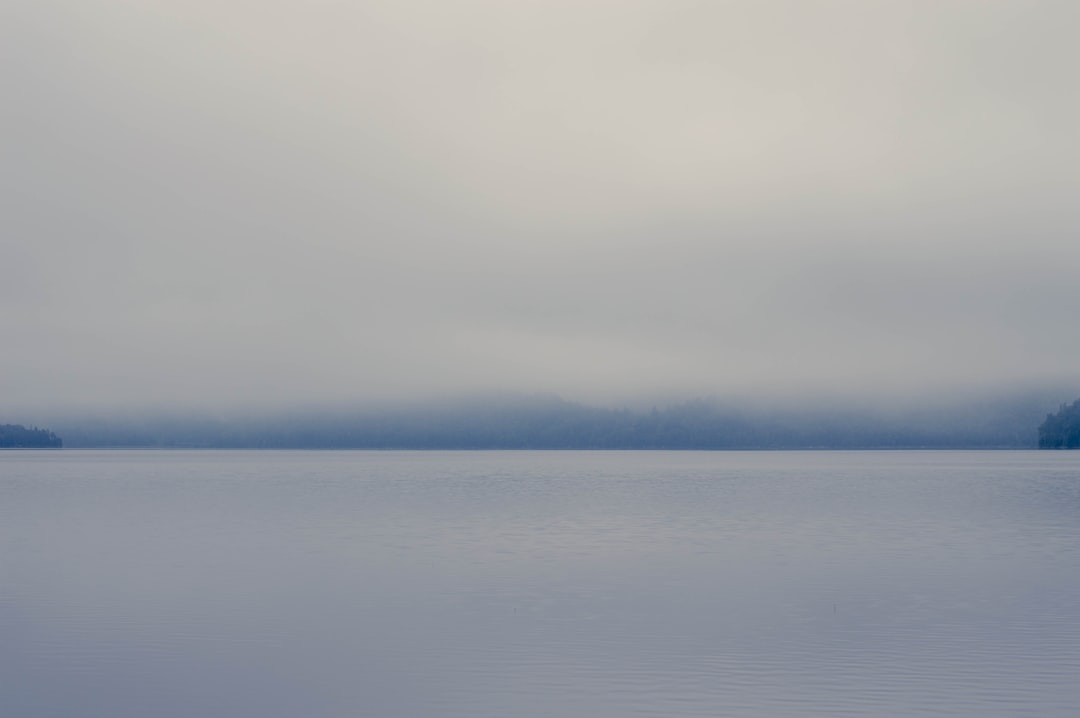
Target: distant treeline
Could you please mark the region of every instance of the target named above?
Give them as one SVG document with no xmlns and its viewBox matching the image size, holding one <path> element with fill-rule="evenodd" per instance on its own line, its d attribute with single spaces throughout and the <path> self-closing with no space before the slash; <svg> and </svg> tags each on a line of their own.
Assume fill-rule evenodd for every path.
<svg viewBox="0 0 1080 718">
<path fill-rule="evenodd" d="M 28 428 L 22 425 L 10 424 L 2 424 L 0 428 L 0 448 L 62 448 L 62 439 L 50 431 L 34 427 Z"/>
<path fill-rule="evenodd" d="M 1049 414 L 1038 430 L 1039 438 L 1039 447 L 1043 449 L 1073 449 L 1080 448 L 1080 398 L 1070 405 L 1062 404 L 1057 414 Z"/>
<path fill-rule="evenodd" d="M 1044 401 L 1016 401 L 888 414 L 853 410 L 753 410 L 707 400 L 689 401 L 665 408 L 640 411 L 591 407 L 548 396 L 435 403 L 380 411 L 315 411 L 244 418 L 164 417 L 72 420 L 62 427 L 69 447 L 353 449 L 757 449 L 1036 448 L 1036 426 L 1046 410 Z"/>
</svg>

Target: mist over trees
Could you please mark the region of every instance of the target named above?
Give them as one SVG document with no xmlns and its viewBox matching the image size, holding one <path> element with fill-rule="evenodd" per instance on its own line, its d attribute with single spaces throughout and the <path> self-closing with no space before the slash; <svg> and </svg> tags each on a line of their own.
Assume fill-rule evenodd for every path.
<svg viewBox="0 0 1080 718">
<path fill-rule="evenodd" d="M 656 408 L 637 409 L 592 407 L 548 395 L 520 396 L 516 395 L 436 402 L 376 410 L 314 410 L 246 417 L 168 416 L 68 419 L 62 425 L 68 447 L 352 449 L 871 449 L 932 448 L 1036 448 L 1036 426 L 1047 410 L 1044 400 L 1026 397 L 942 407 L 925 407 L 887 412 L 844 408 L 752 408 L 704 398 Z"/>
<path fill-rule="evenodd" d="M 1039 438 L 1039 449 L 1073 449 L 1080 448 L 1080 399 L 1076 399 L 1071 405 L 1062 404 L 1057 414 L 1048 414 L 1038 430 Z"/>
<path fill-rule="evenodd" d="M 63 443 L 60 437 L 50 431 L 34 427 L 28 428 L 22 425 L 12 424 L 2 424 L 0 428 L 0 448 L 61 448 Z"/>
</svg>

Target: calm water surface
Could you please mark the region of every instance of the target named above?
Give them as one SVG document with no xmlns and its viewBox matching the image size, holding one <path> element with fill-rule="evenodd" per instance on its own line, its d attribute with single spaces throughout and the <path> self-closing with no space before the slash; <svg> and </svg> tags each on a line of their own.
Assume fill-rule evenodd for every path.
<svg viewBox="0 0 1080 718">
<path fill-rule="evenodd" d="M 0 452 L 0 715 L 18 717 L 322 717 L 911 716 L 1078 716 L 1080 708 L 1080 452 L 185 452 Z"/>
</svg>

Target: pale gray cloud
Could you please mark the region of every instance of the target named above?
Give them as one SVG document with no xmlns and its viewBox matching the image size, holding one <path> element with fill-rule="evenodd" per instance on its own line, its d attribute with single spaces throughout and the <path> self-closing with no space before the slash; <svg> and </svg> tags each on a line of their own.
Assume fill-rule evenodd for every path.
<svg viewBox="0 0 1080 718">
<path fill-rule="evenodd" d="M 1080 379 L 1080 338 L 1073 317 L 1080 302 L 1077 191 L 1080 186 L 1080 99 L 1073 76 L 1080 54 L 1070 34 L 1080 20 L 1076 3 L 1034 0 L 693 2 L 674 0 L 248 1 L 13 0 L 4 12 L 0 75 L 4 88 L 0 216 L 0 400 L 14 406 L 317 401 L 507 387 L 594 398 L 649 392 L 872 391 Z"/>
</svg>

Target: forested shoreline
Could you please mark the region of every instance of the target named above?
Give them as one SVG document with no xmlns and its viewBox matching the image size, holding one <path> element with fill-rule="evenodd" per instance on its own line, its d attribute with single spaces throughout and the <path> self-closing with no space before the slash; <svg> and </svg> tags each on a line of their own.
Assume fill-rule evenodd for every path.
<svg viewBox="0 0 1080 718">
<path fill-rule="evenodd" d="M 708 400 L 692 400 L 665 407 L 638 409 L 593 407 L 550 396 L 529 396 L 495 400 L 485 399 L 419 404 L 410 407 L 295 411 L 249 416 L 166 415 L 71 419 L 60 424 L 68 448 L 80 448 L 401 449 L 779 449 L 1037 448 L 1037 425 L 1046 412 L 1045 402 L 1031 400 L 994 402 L 948 407 L 920 407 L 891 413 L 847 408 L 755 408 Z"/>
<path fill-rule="evenodd" d="M 1048 414 L 1044 422 L 1039 428 L 1039 448 L 1046 449 L 1075 449 L 1080 448 L 1080 398 L 1070 404 L 1062 404 L 1057 414 Z"/>
<path fill-rule="evenodd" d="M 63 440 L 51 431 L 34 427 L 28 428 L 19 424 L 1 424 L 0 429 L 0 449 L 23 448 L 62 448 Z"/>
</svg>

